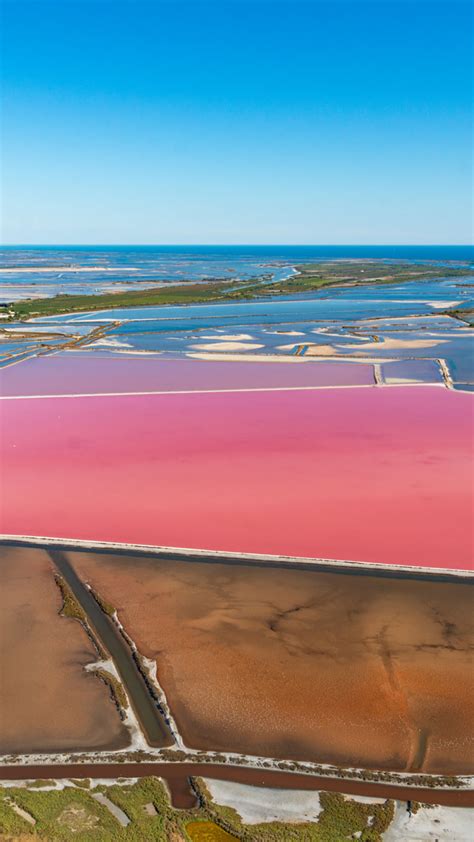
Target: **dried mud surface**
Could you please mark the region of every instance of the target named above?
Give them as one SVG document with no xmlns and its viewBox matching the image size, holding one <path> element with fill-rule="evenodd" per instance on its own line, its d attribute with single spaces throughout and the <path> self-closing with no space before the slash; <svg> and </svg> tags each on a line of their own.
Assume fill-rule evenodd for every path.
<svg viewBox="0 0 474 842">
<path fill-rule="evenodd" d="M 128 736 L 104 683 L 82 668 L 97 659 L 95 649 L 78 621 L 58 615 L 63 601 L 53 577 L 53 570 L 47 554 L 41 550 L 28 550 L 0 547 L 1 588 L 0 603 L 0 640 L 1 660 L 0 683 L 0 753 L 41 752 L 81 749 L 118 748 L 129 744 Z"/>
<path fill-rule="evenodd" d="M 469 584 L 290 569 L 274 566 L 174 561 L 129 556 L 71 552 L 67 555 L 79 574 L 118 609 L 119 617 L 143 654 L 157 661 L 159 677 L 186 744 L 191 747 L 232 751 L 384 769 L 456 774 L 473 772 L 474 727 L 472 650 L 473 644 L 472 588 Z"/>
</svg>

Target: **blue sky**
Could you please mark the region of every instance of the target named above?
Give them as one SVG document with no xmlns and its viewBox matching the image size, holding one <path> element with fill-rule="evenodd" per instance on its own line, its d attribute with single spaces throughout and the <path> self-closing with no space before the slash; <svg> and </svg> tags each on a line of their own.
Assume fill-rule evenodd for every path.
<svg viewBox="0 0 474 842">
<path fill-rule="evenodd" d="M 2 240 L 7 243 L 469 243 L 471 236 L 471 5 L 461 0 L 348 0 L 208 0 L 2 0 L 3 25 Z"/>
</svg>

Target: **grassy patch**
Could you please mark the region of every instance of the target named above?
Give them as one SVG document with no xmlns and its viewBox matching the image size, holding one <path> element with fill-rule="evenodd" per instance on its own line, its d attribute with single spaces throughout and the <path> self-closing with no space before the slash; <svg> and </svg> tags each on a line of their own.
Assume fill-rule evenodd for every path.
<svg viewBox="0 0 474 842">
<path fill-rule="evenodd" d="M 459 320 L 467 324 L 471 327 L 474 327 L 474 309 L 469 307 L 465 307 L 467 308 L 449 309 L 442 312 L 441 315 L 447 315 Z"/>
<path fill-rule="evenodd" d="M 55 573 L 54 578 L 62 596 L 63 604 L 60 611 L 61 616 L 78 620 L 83 626 L 86 632 L 96 649 L 100 658 L 106 660 L 107 654 L 90 628 L 86 614 L 67 583 L 60 574 Z"/>
<path fill-rule="evenodd" d="M 185 839 L 184 824 L 193 818 L 193 813 L 186 811 L 175 812 L 170 806 L 165 788 L 158 778 L 146 778 L 129 787 L 123 786 L 97 787 L 90 791 L 69 787 L 56 791 L 45 792 L 15 788 L 0 791 L 0 832 L 13 836 L 24 834 L 32 837 L 59 842 L 70 842 L 74 840 L 81 842 L 132 842 L 162 842 L 171 838 L 174 832 L 176 840 Z M 93 791 L 102 791 L 130 817 L 132 823 L 123 829 L 107 809 L 92 798 Z M 4 801 L 8 796 L 33 816 L 38 824 L 34 827 L 18 817 Z M 151 802 L 156 806 L 157 814 L 151 817 L 145 813 L 144 805 Z"/>
<path fill-rule="evenodd" d="M 10 796 L 14 797 L 11 789 L 0 790 L 0 833 L 5 835 L 8 838 L 20 836 L 23 834 L 28 835 L 33 834 L 33 828 L 28 822 L 16 814 L 12 807 L 8 804 L 6 799 Z"/>
<path fill-rule="evenodd" d="M 360 831 L 363 842 L 381 842 L 383 833 L 389 826 L 394 814 L 394 806 L 393 801 L 387 801 L 383 804 L 368 804 L 346 799 L 338 793 L 321 793 L 320 798 L 323 810 L 319 818 L 318 827 L 320 829 L 322 842 L 330 842 L 335 839 L 349 837 L 356 832 Z"/>
<path fill-rule="evenodd" d="M 54 787 L 56 784 L 55 780 L 49 779 L 39 779 L 29 783 L 28 786 L 31 788 L 35 788 Z"/>
<path fill-rule="evenodd" d="M 287 824 L 283 822 L 269 822 L 250 826 L 243 824 L 239 815 L 233 808 L 216 804 L 201 779 L 197 779 L 195 784 L 205 808 L 214 819 L 230 833 L 247 842 L 341 842 L 359 831 L 362 842 L 381 842 L 383 833 L 389 826 L 394 814 L 394 801 L 387 801 L 383 804 L 369 804 L 357 802 L 336 793 L 320 792 L 320 801 L 322 809 L 317 822 L 305 822 Z"/>
<path fill-rule="evenodd" d="M 11 820 L 11 815 L 8 816 L 8 826 L 6 826 L 6 814 L 9 809 L 5 802 L 5 791 L 1 791 L 0 802 L 0 827 L 3 832 L 15 833 L 19 832 L 45 839 L 52 839 L 64 842 L 74 839 L 84 842 L 93 838 L 106 842 L 114 839 L 116 822 L 107 810 L 93 800 L 88 794 L 73 788 L 67 788 L 63 790 L 44 792 L 19 789 L 9 789 L 8 793 L 14 800 L 16 804 L 28 812 L 36 821 L 36 826 L 32 826 L 18 817 L 10 810 L 15 818 L 15 825 Z M 104 831 L 104 835 L 95 837 L 98 828 Z"/>
<path fill-rule="evenodd" d="M 82 804 L 72 803 L 66 806 L 56 818 L 57 825 L 61 828 L 64 828 L 71 832 L 75 835 L 80 834 L 92 834 L 100 823 L 100 817 L 89 809 L 89 805 L 86 806 Z"/>
<path fill-rule="evenodd" d="M 93 674 L 94 674 L 101 678 L 108 687 L 110 691 L 114 701 L 119 708 L 126 710 L 129 706 L 127 696 L 121 683 L 114 675 L 103 669 L 97 668 L 93 670 Z"/>
<path fill-rule="evenodd" d="M 443 277 L 459 277 L 472 274 L 472 270 L 437 267 L 426 264 L 422 265 L 404 264 L 386 264 L 382 263 L 357 261 L 353 262 L 341 262 L 303 265 L 298 267 L 299 274 L 282 281 L 267 285 L 261 289 L 261 293 L 266 295 L 285 294 L 295 294 L 316 291 L 322 288 L 333 285 L 356 285 L 372 283 L 389 284 L 420 280 L 428 280 Z"/>
<path fill-rule="evenodd" d="M 115 612 L 115 608 L 112 604 L 108 602 L 103 598 L 94 590 L 90 588 L 91 593 L 98 604 L 102 611 L 112 618 Z"/>
<path fill-rule="evenodd" d="M 69 587 L 61 575 L 55 573 L 54 577 L 57 585 L 61 592 L 63 603 L 60 613 L 63 616 L 78 620 L 87 626 L 87 616 Z"/>
<path fill-rule="evenodd" d="M 214 803 L 202 780 L 197 779 L 196 788 L 200 796 L 201 806 L 193 810 L 175 810 L 171 807 L 166 789 L 161 780 L 155 777 L 147 777 L 136 782 L 110 786 L 98 785 L 89 790 L 73 787 L 47 792 L 36 789 L 16 788 L 0 789 L 0 833 L 15 837 L 23 834 L 57 842 L 88 842 L 92 839 L 96 842 L 184 842 L 224 842 L 237 839 L 243 842 L 341 842 L 357 833 L 362 842 L 380 842 L 393 817 L 393 802 L 388 801 L 383 804 L 369 804 L 352 801 L 336 793 L 320 793 L 322 809 L 318 822 L 300 824 L 275 822 L 256 825 L 244 825 L 235 810 Z M 108 810 L 92 798 L 92 793 L 101 791 L 130 817 L 131 823 L 123 829 Z M 15 814 L 6 802 L 9 797 L 37 820 L 34 827 Z M 151 803 L 157 812 L 151 815 L 144 807 Z"/>
<path fill-rule="evenodd" d="M 28 318 L 86 311 L 89 312 L 106 309 L 197 303 L 210 301 L 222 298 L 226 290 L 233 286 L 231 282 L 213 282 L 215 283 L 194 284 L 190 283 L 175 286 L 154 288 L 146 290 L 134 290 L 118 293 L 109 293 L 101 295 L 59 295 L 52 298 L 36 299 L 29 299 L 12 303 L 4 307 L 14 320 L 24 320 Z"/>
</svg>

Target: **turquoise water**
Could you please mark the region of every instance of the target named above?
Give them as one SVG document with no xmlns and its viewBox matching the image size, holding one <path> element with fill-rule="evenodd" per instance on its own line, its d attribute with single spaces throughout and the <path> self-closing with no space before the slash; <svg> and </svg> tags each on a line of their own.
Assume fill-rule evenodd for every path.
<svg viewBox="0 0 474 842">
<path fill-rule="evenodd" d="M 35 246 L 5 247 L 0 252 L 0 267 L 8 270 L 0 275 L 0 303 L 27 296 L 51 296 L 59 293 L 78 294 L 98 294 L 107 290 L 112 285 L 133 284 L 152 285 L 157 282 L 203 281 L 207 279 L 250 280 L 267 274 L 277 280 L 289 276 L 292 266 L 303 262 L 343 258 L 373 258 L 389 260 L 430 261 L 441 263 L 452 261 L 474 262 L 474 248 L 467 246 L 245 246 L 73 246 L 39 247 Z M 24 272 L 26 267 L 36 267 L 36 272 Z"/>
<path fill-rule="evenodd" d="M 331 288 L 302 296 L 282 296 L 247 302 L 186 305 L 177 306 L 171 305 L 140 308 L 120 308 L 95 312 L 90 314 L 74 314 L 39 320 L 49 324 L 73 323 L 94 325 L 118 320 L 125 322 L 116 329 L 118 333 L 155 332 L 206 329 L 218 325 L 223 326 L 256 325 L 306 322 L 312 320 L 336 320 L 435 314 L 439 310 L 472 304 L 472 288 L 464 279 L 450 280 L 415 282 L 410 281 L 404 284 L 368 284 L 364 286 Z"/>
<path fill-rule="evenodd" d="M 445 360 L 455 383 L 465 386 L 474 382 L 473 368 L 472 331 L 464 323 L 440 315 L 445 309 L 473 307 L 473 278 L 443 278 L 441 264 L 439 280 L 332 287 L 304 295 L 267 297 L 254 301 L 119 309 L 46 318 L 30 323 L 31 328 L 82 335 L 102 325 L 108 333 L 95 344 L 84 346 L 84 353 L 155 352 L 173 356 L 198 352 L 236 350 L 262 354 L 314 354 L 319 346 L 330 346 L 331 355 L 357 358 L 368 356 L 382 360 Z M 39 260 L 45 266 L 75 263 L 87 266 L 139 267 L 140 272 L 164 273 L 173 281 L 173 272 L 185 272 L 188 279 L 203 278 L 206 272 L 213 277 L 253 277 L 257 274 L 283 276 L 291 273 L 291 262 L 344 257 L 367 257 L 424 261 L 472 260 L 473 249 L 469 247 L 278 247 L 108 248 L 7 249 L 8 266 Z M 107 280 L 108 285 L 120 274 L 110 270 Z M 62 275 L 58 271 L 58 283 L 69 283 Z M 11 334 L 4 339 L 11 353 Z M 110 322 L 121 322 L 115 328 Z"/>
<path fill-rule="evenodd" d="M 283 260 L 291 263 L 296 260 L 351 258 L 393 259 L 397 260 L 474 261 L 474 247 L 470 245 L 295 245 L 245 245 L 199 245 L 91 246 L 86 245 L 42 246 L 28 245 L 3 247 L 0 251 L 1 263 L 15 264 L 21 260 L 25 263 L 31 262 L 32 258 L 61 263 L 66 258 L 72 261 L 95 264 L 96 259 L 117 261 L 117 263 L 128 263 L 132 257 L 145 263 L 157 259 L 186 259 L 192 262 L 204 261 L 235 260 L 240 261 Z"/>
</svg>

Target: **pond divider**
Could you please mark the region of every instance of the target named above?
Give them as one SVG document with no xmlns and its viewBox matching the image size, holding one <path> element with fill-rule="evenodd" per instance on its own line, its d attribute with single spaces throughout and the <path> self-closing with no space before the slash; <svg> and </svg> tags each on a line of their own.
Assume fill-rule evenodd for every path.
<svg viewBox="0 0 474 842">
<path fill-rule="evenodd" d="M 59 550 L 50 549 L 49 554 L 52 561 L 64 579 L 83 610 L 92 629 L 96 634 L 100 644 L 109 652 L 149 745 L 155 747 L 168 747 L 174 745 L 174 739 L 138 665 L 130 646 L 107 614 L 102 609 L 92 594 L 78 576 L 69 562 L 65 553 Z"/>
</svg>

